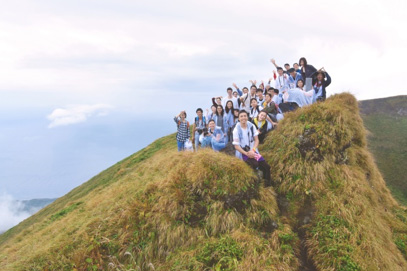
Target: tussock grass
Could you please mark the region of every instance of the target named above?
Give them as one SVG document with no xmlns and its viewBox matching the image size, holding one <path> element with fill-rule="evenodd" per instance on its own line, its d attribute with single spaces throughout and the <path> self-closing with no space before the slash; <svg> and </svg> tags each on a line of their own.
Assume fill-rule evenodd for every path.
<svg viewBox="0 0 407 271">
<path fill-rule="evenodd" d="M 405 232 L 406 222 L 400 223 L 393 210 L 402 210 L 392 197 L 366 148 L 365 132 L 363 128 L 363 123 L 358 113 L 358 105 L 356 100 L 351 94 L 339 94 L 330 98 L 325 102 L 301 109 L 293 113 L 288 114 L 276 132 L 268 136 L 261 150 L 271 166 L 274 178 L 278 184 L 277 191 L 284 195 L 290 195 L 292 208 L 289 224 L 305 230 L 306 246 L 309 256 L 318 270 L 407 270 L 407 264 L 400 250 L 403 252 L 404 236 L 398 232 Z M 307 225 L 298 224 L 298 215 L 302 210 L 306 201 L 312 202 L 312 222 Z"/>
<path fill-rule="evenodd" d="M 366 148 L 365 134 L 355 98 L 349 94 L 340 94 L 314 105 L 288 114 L 276 131 L 270 132 L 260 149 L 271 167 L 273 180 L 277 183 L 274 188 L 264 188 L 253 170 L 240 160 L 209 150 L 202 150 L 197 153 L 176 153 L 175 135 L 171 135 L 158 140 L 146 148 L 101 173 L 9 231 L 0 236 L 0 270 L 304 270 L 310 262 L 315 270 L 407 270 L 407 212 L 392 197 Z"/>
</svg>

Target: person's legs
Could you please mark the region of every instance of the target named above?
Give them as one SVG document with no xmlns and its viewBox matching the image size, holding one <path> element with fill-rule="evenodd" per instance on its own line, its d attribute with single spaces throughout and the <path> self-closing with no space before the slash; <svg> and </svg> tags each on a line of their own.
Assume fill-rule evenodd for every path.
<svg viewBox="0 0 407 271">
<path fill-rule="evenodd" d="M 253 158 L 248 158 L 245 162 L 248 164 L 250 164 L 248 165 L 254 169 L 257 169 L 259 165 L 257 160 Z"/>
<path fill-rule="evenodd" d="M 199 145 L 199 138 L 200 134 L 197 132 L 195 132 L 195 149 L 197 152 Z"/>
<path fill-rule="evenodd" d="M 214 139 L 212 139 L 212 146 L 213 150 L 218 151 L 223 150 L 221 149 L 225 148 L 226 144 L 223 142 L 219 142 Z"/>
<path fill-rule="evenodd" d="M 205 136 L 201 145 L 202 148 L 209 147 L 211 147 L 211 138 L 210 136 L 206 136 L 206 138 Z"/>
<path fill-rule="evenodd" d="M 264 139 L 266 134 L 265 133 L 261 133 L 260 135 L 259 133 L 258 140 L 259 138 L 259 142 L 261 145 L 264 141 Z"/>
<path fill-rule="evenodd" d="M 263 161 L 258 162 L 259 168 L 263 171 L 263 175 L 265 180 L 265 187 L 271 186 L 270 166 L 267 163 L 267 162 L 263 160 Z"/>
<path fill-rule="evenodd" d="M 246 162 L 247 163 L 254 169 L 260 168 L 259 169 L 263 172 L 263 176 L 265 180 L 265 187 L 267 187 L 271 186 L 271 185 L 270 167 L 265 160 L 261 161 L 260 162 L 253 158 L 249 158 Z"/>
<path fill-rule="evenodd" d="M 185 142 L 179 141 L 177 141 L 178 151 L 183 151 L 184 150 L 184 146 Z"/>
</svg>

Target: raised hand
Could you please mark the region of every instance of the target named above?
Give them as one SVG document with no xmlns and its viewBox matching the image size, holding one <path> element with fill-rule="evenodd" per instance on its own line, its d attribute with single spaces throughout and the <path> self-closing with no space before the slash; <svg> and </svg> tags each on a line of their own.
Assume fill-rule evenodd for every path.
<svg viewBox="0 0 407 271">
<path fill-rule="evenodd" d="M 232 86 L 237 89 L 238 89 L 237 85 L 234 83 L 233 82 Z"/>
<path fill-rule="evenodd" d="M 269 61 L 275 65 L 276 63 L 274 58 L 273 58 Z"/>
</svg>

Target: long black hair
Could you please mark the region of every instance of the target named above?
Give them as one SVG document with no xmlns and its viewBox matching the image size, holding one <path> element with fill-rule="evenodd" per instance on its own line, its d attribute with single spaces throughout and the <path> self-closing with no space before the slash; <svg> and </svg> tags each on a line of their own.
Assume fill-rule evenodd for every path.
<svg viewBox="0 0 407 271">
<path fill-rule="evenodd" d="M 301 57 L 299 61 L 299 65 L 300 65 L 303 67 L 307 66 L 307 61 L 305 57 Z M 304 62 L 304 66 L 301 65 L 301 60 L 302 61 Z"/>
<path fill-rule="evenodd" d="M 221 116 L 222 115 L 223 116 L 225 111 L 222 105 L 217 105 L 216 115 L 219 116 L 218 109 L 219 106 L 222 110 Z"/>
<path fill-rule="evenodd" d="M 228 114 L 231 110 L 232 114 L 234 109 L 233 103 L 230 99 L 228 102 L 227 100 L 225 107 L 225 112 Z M 231 109 L 228 108 L 228 103 L 231 103 L 232 105 Z"/>
</svg>

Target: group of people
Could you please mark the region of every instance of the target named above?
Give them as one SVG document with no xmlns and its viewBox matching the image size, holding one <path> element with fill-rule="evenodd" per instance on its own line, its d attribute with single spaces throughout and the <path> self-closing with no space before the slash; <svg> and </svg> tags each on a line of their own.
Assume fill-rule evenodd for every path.
<svg viewBox="0 0 407 271">
<path fill-rule="evenodd" d="M 234 91 L 231 87 L 227 87 L 227 96 L 212 97 L 211 110 L 206 109 L 206 115 L 200 107 L 196 111 L 196 116 L 192 125 L 192 137 L 189 123 L 186 119 L 187 115 L 185 111 L 181 111 L 174 119 L 177 125 L 178 132 L 176 137 L 179 151 L 186 149 L 187 145 L 194 145 L 196 151 L 200 148 L 210 147 L 217 152 L 224 149 L 228 144 L 232 144 L 236 151 L 236 156 L 242 159 L 254 168 L 262 169 L 266 186 L 271 185 L 270 168 L 257 149 L 258 145 L 262 143 L 267 133 L 277 126 L 279 121 L 284 118 L 284 114 L 310 104 L 326 100 L 326 88 L 331 82 L 331 78 L 324 68 L 318 70 L 307 62 L 303 56 L 298 63 L 294 63 L 292 68 L 287 62 L 282 69 L 273 58 L 269 61 L 276 67 L 277 72 L 273 70 L 273 75 L 266 84 L 262 81 L 257 85 L 256 80 L 250 80 L 251 85 L 249 90 L 246 86 L 241 89 L 233 82 Z"/>
</svg>

